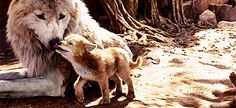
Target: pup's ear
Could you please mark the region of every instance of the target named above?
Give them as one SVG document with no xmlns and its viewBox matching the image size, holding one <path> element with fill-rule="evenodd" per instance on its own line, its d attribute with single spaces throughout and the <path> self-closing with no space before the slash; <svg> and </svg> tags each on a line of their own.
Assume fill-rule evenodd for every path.
<svg viewBox="0 0 236 108">
<path fill-rule="evenodd" d="M 96 47 L 97 49 L 97 45 L 92 43 L 88 43 L 84 44 L 84 46 L 86 51 L 91 51 L 95 49 Z"/>
</svg>

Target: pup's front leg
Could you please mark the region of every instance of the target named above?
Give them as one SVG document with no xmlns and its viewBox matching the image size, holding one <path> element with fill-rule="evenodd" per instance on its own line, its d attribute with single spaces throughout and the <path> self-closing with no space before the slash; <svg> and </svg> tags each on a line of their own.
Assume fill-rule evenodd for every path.
<svg viewBox="0 0 236 108">
<path fill-rule="evenodd" d="M 98 81 L 101 91 L 102 97 L 102 99 L 99 104 L 109 104 L 110 103 L 109 92 L 109 86 L 108 79 L 109 78 L 105 77 L 104 78 Z"/>
<path fill-rule="evenodd" d="M 84 84 L 88 81 L 79 76 L 75 82 L 74 84 L 75 94 L 77 98 L 78 102 L 82 103 L 83 101 L 84 103 L 84 95 L 83 88 Z"/>
</svg>

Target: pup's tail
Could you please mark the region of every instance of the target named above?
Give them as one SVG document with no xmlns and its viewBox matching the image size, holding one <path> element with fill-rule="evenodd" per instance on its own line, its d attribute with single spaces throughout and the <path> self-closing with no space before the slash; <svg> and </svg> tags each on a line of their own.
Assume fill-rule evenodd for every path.
<svg viewBox="0 0 236 108">
<path fill-rule="evenodd" d="M 137 68 L 137 67 L 142 65 L 142 58 L 139 56 L 134 63 L 132 60 L 130 60 L 129 65 L 130 69 L 132 69 Z"/>
</svg>

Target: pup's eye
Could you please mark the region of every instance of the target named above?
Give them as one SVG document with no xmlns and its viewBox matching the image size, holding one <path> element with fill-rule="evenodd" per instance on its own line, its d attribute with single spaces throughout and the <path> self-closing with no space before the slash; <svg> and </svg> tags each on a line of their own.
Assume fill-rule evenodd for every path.
<svg viewBox="0 0 236 108">
<path fill-rule="evenodd" d="M 38 15 L 36 14 L 35 14 L 38 18 L 42 20 L 46 20 L 44 16 L 44 13 Z"/>
<path fill-rule="evenodd" d="M 61 13 L 59 16 L 59 20 L 61 20 L 65 18 L 65 15 Z"/>
<path fill-rule="evenodd" d="M 69 45 L 73 45 L 73 43 L 72 42 L 68 42 Z"/>
</svg>

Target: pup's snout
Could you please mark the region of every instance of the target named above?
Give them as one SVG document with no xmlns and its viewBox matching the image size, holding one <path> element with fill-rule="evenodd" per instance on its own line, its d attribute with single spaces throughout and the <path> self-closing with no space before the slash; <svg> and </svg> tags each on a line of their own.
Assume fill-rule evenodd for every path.
<svg viewBox="0 0 236 108">
<path fill-rule="evenodd" d="M 60 45 L 63 43 L 60 41 L 55 44 Z"/>
</svg>

